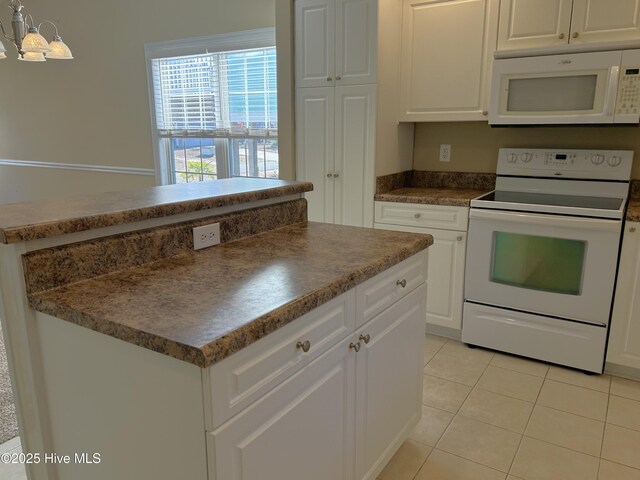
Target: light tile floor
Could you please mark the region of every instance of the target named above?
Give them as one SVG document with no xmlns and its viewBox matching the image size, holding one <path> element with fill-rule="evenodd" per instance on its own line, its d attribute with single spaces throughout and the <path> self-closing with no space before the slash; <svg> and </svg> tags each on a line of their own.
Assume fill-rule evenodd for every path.
<svg viewBox="0 0 640 480">
<path fill-rule="evenodd" d="M 477 348 L 471 350 L 458 341 L 427 335 L 424 357 L 424 387 L 422 420 L 380 475 L 378 480 L 640 480 L 640 383 L 608 375 L 590 376 L 576 371 Z M 0 463 L 0 480 L 27 480 L 22 465 L 5 465 Z M 22 451 L 17 438 L 0 446 L 0 453 Z"/>
<path fill-rule="evenodd" d="M 381 480 L 640 480 L 640 382 L 604 375 L 589 376 L 577 371 L 478 348 L 471 349 L 457 341 L 428 335 L 424 355 L 423 419 L 380 475 Z"/>
</svg>

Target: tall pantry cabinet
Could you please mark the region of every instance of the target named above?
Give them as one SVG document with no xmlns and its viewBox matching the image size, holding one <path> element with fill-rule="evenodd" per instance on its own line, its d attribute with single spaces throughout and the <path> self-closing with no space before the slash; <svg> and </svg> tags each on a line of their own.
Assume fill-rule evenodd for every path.
<svg viewBox="0 0 640 480">
<path fill-rule="evenodd" d="M 295 44 L 296 120 L 296 163 L 297 179 L 314 183 L 314 191 L 307 194 L 309 220 L 357 226 L 373 227 L 373 206 L 375 166 L 376 104 L 376 78 L 377 0 L 295 0 Z"/>
</svg>

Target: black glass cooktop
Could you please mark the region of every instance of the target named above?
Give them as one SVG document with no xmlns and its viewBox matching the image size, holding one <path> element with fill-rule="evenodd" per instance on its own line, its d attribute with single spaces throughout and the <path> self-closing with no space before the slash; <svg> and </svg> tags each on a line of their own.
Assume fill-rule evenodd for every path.
<svg viewBox="0 0 640 480">
<path fill-rule="evenodd" d="M 504 191 L 495 191 L 476 199 L 482 201 L 501 202 L 518 204 L 541 205 L 595 209 L 610 210 L 620 210 L 624 199 L 618 198 L 581 196 L 522 192 Z"/>
</svg>

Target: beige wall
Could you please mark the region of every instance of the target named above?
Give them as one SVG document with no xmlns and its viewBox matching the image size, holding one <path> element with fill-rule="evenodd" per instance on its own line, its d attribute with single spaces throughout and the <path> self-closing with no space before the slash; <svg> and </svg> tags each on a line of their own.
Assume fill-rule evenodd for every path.
<svg viewBox="0 0 640 480">
<path fill-rule="evenodd" d="M 543 128 L 490 128 L 486 122 L 453 122 L 449 123 L 416 123 L 413 167 L 417 170 L 485 172 L 495 172 L 498 149 L 502 147 L 567 148 L 584 148 L 634 150 L 640 156 L 640 130 L 636 127 L 565 127 Z M 451 162 L 438 162 L 440 144 L 452 144 Z M 640 178 L 640 158 L 636 158 L 632 174 L 634 178 Z"/>
<path fill-rule="evenodd" d="M 275 26 L 275 0 L 135 0 L 84 0 L 30 0 L 25 11 L 32 14 L 37 21 L 51 19 L 59 25 L 63 39 L 70 46 L 76 59 L 71 61 L 49 61 L 43 64 L 30 64 L 16 61 L 15 52 L 8 52 L 10 58 L 0 61 L 2 92 L 0 96 L 0 159 L 4 159 L 154 168 L 144 50 L 144 43 L 217 34 L 249 29 Z M 77 183 L 74 174 L 67 174 L 60 189 L 74 194 Z M 119 188 L 116 176 L 104 179 L 112 191 Z M 0 13 L 0 18 L 8 21 L 9 13 L 5 7 Z M 43 26 L 44 35 L 51 38 L 52 32 Z M 147 178 L 137 177 L 141 185 L 149 183 Z"/>
</svg>

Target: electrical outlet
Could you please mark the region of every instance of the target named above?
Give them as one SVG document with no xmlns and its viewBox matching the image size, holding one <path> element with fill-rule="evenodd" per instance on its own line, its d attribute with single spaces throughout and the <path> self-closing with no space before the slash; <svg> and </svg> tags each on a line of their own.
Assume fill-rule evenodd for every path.
<svg viewBox="0 0 640 480">
<path fill-rule="evenodd" d="M 193 238 L 194 250 L 197 250 L 220 244 L 220 223 L 215 223 L 193 228 Z"/>
<path fill-rule="evenodd" d="M 442 162 L 450 162 L 451 156 L 451 145 L 449 144 L 441 144 L 440 147 L 440 154 L 439 161 Z"/>
</svg>

